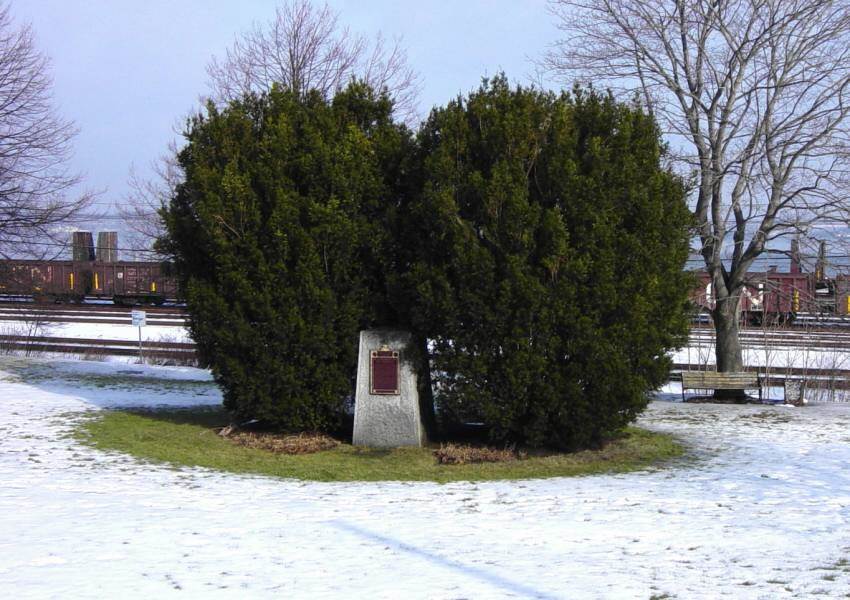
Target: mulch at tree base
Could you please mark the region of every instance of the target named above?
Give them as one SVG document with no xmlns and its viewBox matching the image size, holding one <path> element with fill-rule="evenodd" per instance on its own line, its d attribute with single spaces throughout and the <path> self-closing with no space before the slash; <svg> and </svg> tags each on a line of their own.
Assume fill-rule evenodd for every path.
<svg viewBox="0 0 850 600">
<path fill-rule="evenodd" d="M 316 433 L 283 434 L 275 433 L 245 431 L 223 428 L 218 434 L 234 443 L 248 448 L 264 450 L 276 453 L 294 455 L 314 453 L 335 448 L 340 442 L 324 434 Z"/>
</svg>

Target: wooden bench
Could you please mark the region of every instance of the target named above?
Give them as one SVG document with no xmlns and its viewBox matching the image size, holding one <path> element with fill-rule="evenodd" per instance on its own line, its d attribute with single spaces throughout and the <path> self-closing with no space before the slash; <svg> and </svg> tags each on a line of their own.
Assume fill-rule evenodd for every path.
<svg viewBox="0 0 850 600">
<path fill-rule="evenodd" d="M 760 402 L 762 398 L 762 380 L 758 373 L 752 372 L 725 372 L 703 371 L 682 371 L 682 397 L 685 402 L 685 389 L 710 390 L 743 390 L 758 389 Z"/>
</svg>

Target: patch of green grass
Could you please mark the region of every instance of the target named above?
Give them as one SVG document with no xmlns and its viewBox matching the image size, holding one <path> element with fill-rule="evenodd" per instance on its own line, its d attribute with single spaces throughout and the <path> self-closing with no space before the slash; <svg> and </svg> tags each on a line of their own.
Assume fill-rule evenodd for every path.
<svg viewBox="0 0 850 600">
<path fill-rule="evenodd" d="M 429 448 L 371 449 L 342 444 L 331 450 L 305 455 L 284 455 L 238 446 L 216 434 L 213 428 L 226 425 L 230 420 L 222 409 L 169 409 L 154 411 L 105 411 L 81 422 L 76 431 L 77 439 L 98 449 L 123 452 L 147 460 L 181 466 L 196 466 L 231 472 L 321 481 L 431 481 L 438 482 L 541 478 L 585 475 L 638 470 L 681 455 L 684 449 L 672 436 L 629 427 L 623 435 L 600 450 L 532 457 L 519 461 L 465 465 L 438 465 Z"/>
</svg>

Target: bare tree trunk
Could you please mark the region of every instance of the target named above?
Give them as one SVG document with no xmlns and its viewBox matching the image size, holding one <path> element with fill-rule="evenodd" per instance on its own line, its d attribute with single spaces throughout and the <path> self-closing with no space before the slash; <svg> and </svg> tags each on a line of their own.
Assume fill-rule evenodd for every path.
<svg viewBox="0 0 850 600">
<path fill-rule="evenodd" d="M 715 308 L 712 312 L 715 326 L 716 366 L 718 372 L 739 372 L 743 370 L 743 362 L 742 347 L 739 335 L 740 296 L 737 294 L 717 299 Z M 741 402 L 746 401 L 746 393 L 742 390 L 714 390 L 714 398 L 719 400 Z"/>
<path fill-rule="evenodd" d="M 742 348 L 739 336 L 740 299 L 736 296 L 718 299 L 713 314 L 716 337 L 716 364 L 718 372 L 740 372 L 743 368 Z"/>
<path fill-rule="evenodd" d="M 431 374 L 430 371 L 430 358 L 427 339 L 423 338 L 414 340 L 414 345 L 418 353 L 417 362 L 417 371 L 418 369 L 420 414 L 425 427 L 427 439 L 432 441 L 437 439 L 438 435 L 436 417 L 434 405 Z"/>
</svg>

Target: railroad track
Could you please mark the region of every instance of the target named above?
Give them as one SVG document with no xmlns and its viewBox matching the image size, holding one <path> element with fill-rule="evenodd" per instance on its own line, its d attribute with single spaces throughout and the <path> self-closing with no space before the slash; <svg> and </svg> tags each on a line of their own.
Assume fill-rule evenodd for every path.
<svg viewBox="0 0 850 600">
<path fill-rule="evenodd" d="M 36 353 L 48 352 L 66 354 L 77 354 L 89 356 L 139 356 L 140 346 L 138 341 L 72 338 L 36 336 L 0 335 L 0 349 Z M 182 364 L 195 364 L 198 360 L 195 343 L 177 342 L 143 341 L 141 345 L 142 356 L 151 359 L 164 359 L 173 360 Z"/>
<path fill-rule="evenodd" d="M 72 309 L 95 312 L 101 311 L 112 312 L 121 311 L 144 310 L 152 312 L 171 313 L 186 313 L 186 305 L 176 304 L 155 305 L 147 306 L 126 306 L 107 303 L 94 299 L 88 302 L 78 303 L 35 302 L 27 298 L 13 300 L 8 297 L 0 297 L 0 307 L 7 307 L 36 308 L 48 310 L 55 309 L 55 310 Z"/>
<path fill-rule="evenodd" d="M 140 350 L 138 341 L 126 340 L 113 340 L 36 336 L 0 335 L 0 350 L 10 350 L 28 353 L 43 353 L 78 354 L 86 356 L 123 356 L 134 357 L 139 355 Z M 767 385 L 782 386 L 788 377 L 805 379 L 808 386 L 835 389 L 850 389 L 850 369 L 830 369 L 787 367 L 767 370 L 763 367 L 745 367 L 745 371 L 766 373 Z M 181 364 L 198 364 L 198 357 L 195 344 L 188 342 L 143 341 L 141 345 L 142 356 L 147 359 L 171 360 Z M 714 369 L 714 365 L 679 363 L 675 363 L 671 372 L 671 380 L 681 380 L 681 371 L 706 370 Z"/>
<path fill-rule="evenodd" d="M 811 331 L 799 331 L 790 329 L 772 330 L 750 329 L 744 329 L 739 332 L 742 345 L 746 347 L 797 348 L 819 349 L 850 350 L 850 330 L 827 331 L 823 330 Z M 694 345 L 713 343 L 715 339 L 715 333 L 712 327 L 694 326 L 691 330 L 689 338 L 689 344 Z"/>
<path fill-rule="evenodd" d="M 850 315 L 840 316 L 823 316 L 814 314 L 800 313 L 791 324 L 791 328 L 815 328 L 850 329 Z"/>
<path fill-rule="evenodd" d="M 183 307 L 144 307 L 134 308 L 109 305 L 93 305 L 81 304 L 69 305 L 25 303 L 0 303 L 0 320 L 49 323 L 53 322 L 107 324 L 131 324 L 132 320 L 131 314 L 133 310 L 144 310 L 147 316 L 146 323 L 150 325 L 184 327 L 189 313 Z"/>
<path fill-rule="evenodd" d="M 764 327 L 768 329 L 785 330 L 811 330 L 846 331 L 850 332 L 850 315 L 838 316 L 822 316 L 813 314 L 801 313 L 792 322 L 781 325 L 768 326 Z M 711 327 L 711 318 L 706 314 L 702 314 L 692 318 L 693 327 Z M 742 327 L 749 329 L 762 329 L 762 327 L 753 325 L 742 325 Z"/>
</svg>

